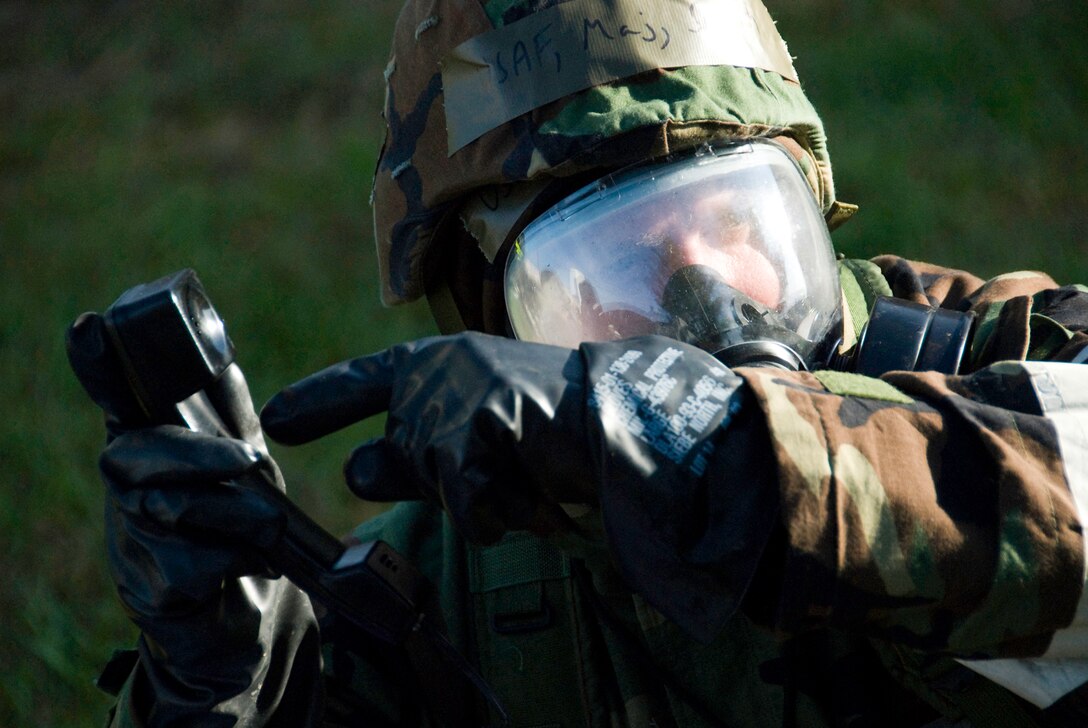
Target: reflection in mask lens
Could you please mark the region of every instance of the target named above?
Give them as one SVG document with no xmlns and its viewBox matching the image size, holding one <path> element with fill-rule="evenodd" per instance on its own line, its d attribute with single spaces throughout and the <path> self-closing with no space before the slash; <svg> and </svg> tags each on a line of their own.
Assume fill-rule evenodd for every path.
<svg viewBox="0 0 1088 728">
<path fill-rule="evenodd" d="M 609 340 L 656 332 L 711 350 L 771 334 L 789 340 L 803 359 L 816 355 L 840 322 L 837 272 L 826 226 L 813 194 L 795 161 L 776 143 L 758 140 L 717 148 L 637 167 L 599 180 L 558 203 L 530 224 L 518 238 L 507 262 L 505 293 L 512 330 L 518 338 L 575 347 L 583 341 Z"/>
</svg>

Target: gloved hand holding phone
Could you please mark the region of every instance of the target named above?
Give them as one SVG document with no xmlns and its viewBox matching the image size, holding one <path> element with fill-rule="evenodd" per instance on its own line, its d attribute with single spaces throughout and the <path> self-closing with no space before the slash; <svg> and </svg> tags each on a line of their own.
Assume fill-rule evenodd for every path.
<svg viewBox="0 0 1088 728">
<path fill-rule="evenodd" d="M 294 662 L 309 663 L 309 669 L 299 669 L 291 698 L 302 710 L 317 687 L 318 640 L 310 601 L 287 580 L 272 578 L 259 550 L 282 530 L 282 514 L 269 501 L 253 491 L 225 484 L 261 469 L 283 486 L 275 464 L 269 457 L 241 370 L 233 364 L 205 391 L 224 423 L 237 437 L 212 436 L 174 425 L 151 426 L 134 400 L 111 345 L 102 315 L 82 315 L 68 331 L 69 360 L 81 383 L 106 414 L 108 444 L 99 461 L 105 488 L 105 532 L 110 570 L 127 613 L 141 632 L 138 667 L 130 682 L 129 700 L 150 708 L 143 717 L 149 725 L 188 725 L 199 717 L 202 725 L 263 723 L 267 715 L 282 707 L 279 692 L 290 675 L 269 673 L 272 649 L 294 655 Z M 264 698 L 254 701 L 252 691 L 259 688 Z"/>
</svg>

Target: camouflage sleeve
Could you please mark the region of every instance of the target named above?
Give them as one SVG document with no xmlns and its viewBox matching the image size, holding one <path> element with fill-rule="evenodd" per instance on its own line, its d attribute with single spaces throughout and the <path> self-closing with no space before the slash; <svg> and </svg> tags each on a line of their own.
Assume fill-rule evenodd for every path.
<svg viewBox="0 0 1088 728">
<path fill-rule="evenodd" d="M 985 282 L 969 274 L 885 256 L 876 260 L 895 295 L 922 303 L 976 312 L 978 320 L 966 376 L 895 372 L 876 380 L 835 372 L 795 375 L 756 370 L 740 371 L 756 394 L 770 430 L 781 497 L 783 544 L 766 572 L 780 578 L 768 617 L 784 633 L 827 624 L 857 630 L 920 649 L 983 659 L 966 664 L 1044 708 L 1088 679 L 1088 601 L 1084 594 L 1086 558 L 1082 524 L 1088 523 L 1088 367 L 1088 287 L 1058 285 L 1043 273 L 1013 273 Z"/>
<path fill-rule="evenodd" d="M 974 311 L 978 317 L 968 368 L 977 369 L 997 361 L 1023 359 L 1086 362 L 1088 355 L 1088 287 L 1081 285 L 1058 285 L 1049 275 L 1031 270 L 1005 274 L 986 281 L 966 272 L 886 255 L 872 259 L 880 268 L 895 297 L 944 308 Z"/>
<path fill-rule="evenodd" d="M 772 619 L 786 633 L 827 625 L 860 629 L 912 646 L 970 656 L 1030 656 L 1045 653 L 1055 632 L 1073 622 L 1083 585 L 1084 553 L 1080 517 L 1063 469 L 1059 434 L 1052 419 L 1035 409 L 1034 381 L 1023 365 L 1002 364 L 964 378 L 931 373 L 894 373 L 882 381 L 838 373 L 790 374 L 758 369 L 739 370 L 752 388 L 767 419 L 777 473 L 786 547 L 780 557 L 781 586 Z"/>
</svg>

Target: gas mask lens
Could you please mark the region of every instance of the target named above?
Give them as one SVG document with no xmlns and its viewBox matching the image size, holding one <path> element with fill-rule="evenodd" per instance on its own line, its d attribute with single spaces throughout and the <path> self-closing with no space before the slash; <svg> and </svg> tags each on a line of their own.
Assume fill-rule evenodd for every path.
<svg viewBox="0 0 1088 728">
<path fill-rule="evenodd" d="M 515 242 L 506 265 L 505 292 L 511 327 L 519 339 L 576 347 L 580 342 L 615 340 L 643 334 L 662 334 L 704 348 L 731 364 L 728 352 L 737 347 L 750 351 L 752 342 L 775 342 L 808 364 L 823 358 L 840 321 L 838 276 L 827 228 L 803 173 L 788 152 L 772 141 L 752 140 L 641 165 L 603 178 L 563 199 L 527 226 Z"/>
</svg>

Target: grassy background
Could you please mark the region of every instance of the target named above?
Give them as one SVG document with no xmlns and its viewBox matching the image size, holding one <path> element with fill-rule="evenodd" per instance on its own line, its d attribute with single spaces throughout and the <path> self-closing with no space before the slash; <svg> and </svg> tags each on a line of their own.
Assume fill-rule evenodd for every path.
<svg viewBox="0 0 1088 728">
<path fill-rule="evenodd" d="M 5 561 L 0 593 L 0 725 L 65 725 L 97 721 L 108 703 L 90 683 L 111 648 L 133 640 L 105 572 L 100 521 L 101 493 L 94 462 L 102 440 L 99 417 L 68 372 L 63 351 L 63 329 L 80 311 L 103 308 L 128 286 L 185 266 L 195 266 L 228 324 L 259 404 L 290 381 L 334 361 L 433 331 L 423 307 L 383 310 L 377 302 L 367 194 L 380 134 L 381 76 L 397 2 L 333 0 L 312 4 L 262 0 L 244 3 L 0 2 L 0 377 L 6 414 L 0 421 L 0 556 Z M 991 274 L 1018 268 L 1045 268 L 1062 282 L 1087 281 L 1088 159 L 1082 130 L 1088 125 L 1088 9 L 1085 4 L 1012 0 L 904 3 L 768 0 L 807 89 L 826 119 L 841 199 L 862 204 L 860 217 L 835 235 L 838 248 L 858 257 L 888 251 Z M 350 445 L 366 433 L 358 431 L 295 451 L 276 450 L 297 500 L 331 530 L 342 531 L 367 514 L 340 486 L 339 466 Z"/>
</svg>

